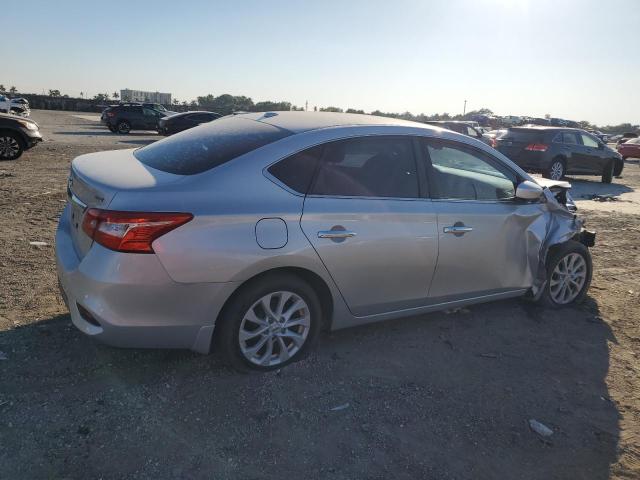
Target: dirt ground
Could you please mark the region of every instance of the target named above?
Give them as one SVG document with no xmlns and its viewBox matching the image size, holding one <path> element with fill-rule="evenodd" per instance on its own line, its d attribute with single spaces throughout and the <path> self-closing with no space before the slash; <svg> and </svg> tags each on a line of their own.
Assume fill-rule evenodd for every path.
<svg viewBox="0 0 640 480">
<path fill-rule="evenodd" d="M 605 187 L 594 178 L 572 179 L 581 214 L 599 235 L 593 252 L 594 277 L 588 300 L 581 306 L 554 311 L 516 300 L 481 305 L 453 313 L 438 313 L 326 334 L 308 359 L 271 374 L 240 375 L 224 367 L 218 358 L 181 351 L 116 349 L 98 344 L 74 329 L 57 291 L 53 244 L 57 220 L 65 201 L 65 184 L 70 161 L 80 153 L 146 144 L 157 137 L 147 133 L 119 136 L 107 132 L 91 115 L 34 111 L 33 118 L 41 123 L 46 141 L 14 162 L 0 163 L 0 479 L 178 478 L 245 479 L 271 478 L 374 479 L 623 479 L 640 478 L 640 285 L 640 200 L 640 166 L 628 163 L 622 177 Z M 594 202 L 582 197 L 591 193 L 620 194 L 622 201 Z M 550 437 L 541 437 L 529 428 L 531 418 L 554 430 Z M 44 241 L 46 246 L 31 246 L 29 241 Z"/>
</svg>

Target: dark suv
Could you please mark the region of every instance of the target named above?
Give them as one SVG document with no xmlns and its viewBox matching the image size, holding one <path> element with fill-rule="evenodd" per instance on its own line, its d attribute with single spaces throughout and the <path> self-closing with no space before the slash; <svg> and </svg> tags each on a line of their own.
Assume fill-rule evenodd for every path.
<svg viewBox="0 0 640 480">
<path fill-rule="evenodd" d="M 545 177 L 557 180 L 562 179 L 566 174 L 581 175 L 601 175 L 603 183 L 610 183 L 613 176 L 619 176 L 622 172 L 624 164 L 621 156 L 592 134 L 581 129 L 537 126 L 508 128 L 505 134 L 496 139 L 495 148 L 505 155 L 525 170 L 542 173 Z"/>
<path fill-rule="evenodd" d="M 132 130 L 157 130 L 158 120 L 172 113 L 157 104 L 123 104 L 106 108 L 103 112 L 101 120 L 112 132 L 124 134 L 128 133 Z"/>
<path fill-rule="evenodd" d="M 29 119 L 17 117 L 13 115 L 4 114 L 0 114 L 0 160 L 13 160 L 18 158 L 22 155 L 23 151 L 33 147 L 42 140 L 37 123 Z"/>
</svg>

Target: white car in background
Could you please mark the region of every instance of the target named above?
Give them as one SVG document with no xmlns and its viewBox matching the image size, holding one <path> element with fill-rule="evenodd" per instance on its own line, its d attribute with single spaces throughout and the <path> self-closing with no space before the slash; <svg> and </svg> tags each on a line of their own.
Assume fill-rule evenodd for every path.
<svg viewBox="0 0 640 480">
<path fill-rule="evenodd" d="M 29 104 L 27 100 L 23 98 L 18 98 L 10 99 L 4 95 L 0 94 L 0 113 L 9 113 L 13 114 L 27 117 L 30 115 L 30 111 Z"/>
</svg>

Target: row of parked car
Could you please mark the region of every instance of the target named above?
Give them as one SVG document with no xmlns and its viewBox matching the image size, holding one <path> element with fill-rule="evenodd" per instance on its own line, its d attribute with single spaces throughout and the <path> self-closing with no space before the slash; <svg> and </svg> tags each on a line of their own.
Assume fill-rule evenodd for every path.
<svg viewBox="0 0 640 480">
<path fill-rule="evenodd" d="M 118 105 L 110 106 L 103 110 L 100 121 L 112 132 L 122 134 L 127 134 L 133 130 L 154 130 L 163 135 L 170 135 L 222 117 L 218 113 L 206 111 L 191 111 L 179 113 L 168 110 L 162 105 L 154 103 L 123 103 Z"/>
</svg>

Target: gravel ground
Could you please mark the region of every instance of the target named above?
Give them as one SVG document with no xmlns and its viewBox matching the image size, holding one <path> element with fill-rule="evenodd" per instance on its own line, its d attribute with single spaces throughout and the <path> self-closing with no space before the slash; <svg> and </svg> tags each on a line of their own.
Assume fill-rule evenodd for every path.
<svg viewBox="0 0 640 480">
<path fill-rule="evenodd" d="M 0 479 L 77 478 L 289 478 L 579 479 L 640 478 L 640 339 L 639 252 L 640 212 L 636 194 L 640 185 L 640 167 L 631 163 L 613 186 L 600 186 L 593 177 L 574 182 L 581 212 L 598 235 L 594 256 L 594 278 L 589 298 L 582 306 L 553 311 L 516 300 L 475 306 L 458 312 L 432 314 L 325 334 L 310 357 L 279 372 L 243 376 L 227 369 L 215 355 L 203 356 L 184 351 L 115 349 L 95 343 L 74 328 L 57 293 L 53 247 L 55 227 L 65 200 L 65 183 L 70 161 L 80 153 L 145 144 L 158 138 L 147 133 L 125 136 L 110 134 L 87 114 L 33 111 L 47 140 L 17 161 L 0 166 Z M 623 201 L 600 203 L 581 198 L 602 188 L 623 194 Z M 537 434 L 528 425 L 533 418 L 554 431 L 548 438 Z M 31 246 L 29 241 L 44 241 L 47 246 Z"/>
</svg>

